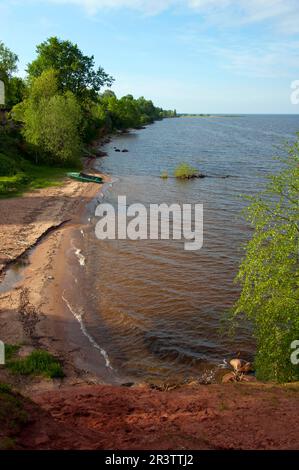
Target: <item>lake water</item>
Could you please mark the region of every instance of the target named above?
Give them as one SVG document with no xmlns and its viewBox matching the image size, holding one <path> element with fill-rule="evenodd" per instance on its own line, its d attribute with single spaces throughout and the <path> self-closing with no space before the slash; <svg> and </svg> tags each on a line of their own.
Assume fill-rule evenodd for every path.
<svg viewBox="0 0 299 470">
<path fill-rule="evenodd" d="M 90 333 L 107 353 L 113 367 L 119 375 L 139 380 L 162 381 L 184 380 L 195 376 L 204 382 L 214 379 L 219 364 L 239 353 L 246 359 L 253 359 L 254 347 L 250 325 L 243 324 L 233 339 L 224 334 L 228 327 L 222 324 L 223 317 L 238 297 L 238 286 L 233 283 L 243 251 L 242 245 L 250 235 L 250 229 L 239 214 L 244 204 L 240 194 L 253 194 L 265 185 L 265 175 L 277 171 L 280 164 L 273 156 L 283 153 L 282 146 L 285 141 L 293 141 L 299 128 L 299 116 L 242 116 L 236 117 L 166 119 L 144 129 L 115 137 L 105 148 L 110 157 L 98 159 L 97 165 L 99 170 L 112 176 L 115 182 L 105 194 L 105 202 L 116 205 L 118 195 L 126 195 L 128 204 L 140 202 L 147 206 L 151 203 L 204 203 L 204 244 L 201 250 L 188 252 L 183 249 L 183 241 L 100 241 L 95 238 L 94 227 L 97 219 L 92 218 L 90 227 L 83 240 L 82 251 L 85 257 L 85 281 L 88 285 L 88 299 L 82 299 L 85 313 L 84 317 Z M 163 180 L 158 176 L 165 170 L 172 176 L 175 168 L 182 160 L 199 169 L 209 178 L 181 181 L 171 178 Z M 115 152 L 114 147 L 129 149 L 128 153 Z"/>
</svg>

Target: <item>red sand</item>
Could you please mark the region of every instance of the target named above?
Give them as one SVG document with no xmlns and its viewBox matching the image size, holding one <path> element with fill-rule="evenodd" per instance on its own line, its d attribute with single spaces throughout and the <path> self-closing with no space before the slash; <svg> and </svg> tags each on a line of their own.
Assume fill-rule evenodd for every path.
<svg viewBox="0 0 299 470">
<path fill-rule="evenodd" d="M 31 420 L 19 437 L 17 442 L 20 448 L 33 449 L 127 449 L 134 450 L 147 449 L 167 450 L 186 449 L 299 449 L 299 430 L 298 426 L 299 414 L 299 386 L 282 387 L 265 385 L 229 384 L 191 387 L 185 387 L 174 391 L 162 392 L 141 387 L 130 388 L 102 385 L 76 387 L 37 394 L 34 398 L 39 407 L 30 405 Z"/>
</svg>

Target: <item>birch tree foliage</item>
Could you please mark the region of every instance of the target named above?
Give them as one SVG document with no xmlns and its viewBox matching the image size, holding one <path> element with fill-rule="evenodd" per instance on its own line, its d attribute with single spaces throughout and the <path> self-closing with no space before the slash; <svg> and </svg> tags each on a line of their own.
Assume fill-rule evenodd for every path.
<svg viewBox="0 0 299 470">
<path fill-rule="evenodd" d="M 246 210 L 246 217 L 254 229 L 254 234 L 245 247 L 245 256 L 242 262 L 236 279 L 242 289 L 241 294 L 235 306 L 232 315 L 236 318 L 243 313 L 252 323 L 257 345 L 257 350 L 255 362 L 257 377 L 263 380 L 275 380 L 281 382 L 299 380 L 299 365 L 291 363 L 292 345 L 293 341 L 299 340 L 299 273 L 298 265 L 299 233 L 299 207 L 298 203 L 299 189 L 299 139 L 295 144 L 288 149 L 288 156 L 282 163 L 284 168 L 277 174 L 270 177 L 265 191 L 256 197 L 251 199 L 251 203 Z"/>
</svg>

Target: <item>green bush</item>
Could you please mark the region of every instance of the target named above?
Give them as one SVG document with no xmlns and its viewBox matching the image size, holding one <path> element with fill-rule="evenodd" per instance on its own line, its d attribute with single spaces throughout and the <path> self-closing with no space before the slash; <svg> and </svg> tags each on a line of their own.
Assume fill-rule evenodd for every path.
<svg viewBox="0 0 299 470">
<path fill-rule="evenodd" d="M 0 176 L 13 176 L 16 172 L 17 171 L 15 161 L 7 156 L 1 153 L 0 154 Z"/>
<path fill-rule="evenodd" d="M 50 378 L 60 378 L 64 377 L 64 373 L 61 365 L 59 361 L 46 351 L 40 350 L 35 350 L 30 355 L 25 358 L 11 360 L 7 362 L 6 367 L 14 373 L 24 375 L 41 375 Z"/>
<path fill-rule="evenodd" d="M 186 179 L 198 176 L 199 175 L 199 171 L 191 166 L 187 163 L 180 163 L 175 170 L 174 175 L 177 178 Z"/>
<path fill-rule="evenodd" d="M 299 140 L 289 150 L 289 156 L 284 162 L 284 166 L 280 172 L 269 178 L 269 182 L 265 190 L 256 197 L 250 198 L 252 202 L 246 211 L 246 217 L 254 229 L 253 236 L 247 244 L 245 256 L 241 264 L 237 279 L 243 289 L 232 313 L 233 317 L 245 314 L 252 324 L 257 346 L 255 365 L 257 378 L 263 380 L 274 380 L 280 382 L 299 381 L 299 366 L 291 362 L 292 349 L 291 345 L 294 341 L 299 340 L 299 317 L 298 313 L 299 297 L 298 281 L 299 277 L 298 252 L 299 240 L 299 206 L 298 202 L 299 186 Z"/>
</svg>

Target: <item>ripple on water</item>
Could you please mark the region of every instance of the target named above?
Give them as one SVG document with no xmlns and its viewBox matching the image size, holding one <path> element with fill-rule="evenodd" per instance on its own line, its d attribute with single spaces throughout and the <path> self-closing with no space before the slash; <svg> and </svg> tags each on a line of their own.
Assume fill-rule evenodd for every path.
<svg viewBox="0 0 299 470">
<path fill-rule="evenodd" d="M 99 160 L 99 170 L 116 176 L 117 180 L 105 195 L 105 201 L 115 205 L 118 195 L 127 195 L 127 203 L 140 202 L 147 206 L 151 203 L 204 203 L 204 246 L 199 252 L 185 252 L 181 241 L 98 241 L 94 235 L 94 218 L 83 240 L 83 252 L 86 259 L 86 273 L 88 277 L 88 324 L 93 336 L 108 353 L 112 364 L 126 375 L 151 380 L 180 379 L 184 377 L 202 377 L 203 381 L 214 378 L 219 364 L 239 351 L 244 358 L 252 359 L 254 344 L 249 325 L 244 324 L 233 340 L 221 332 L 223 315 L 230 309 L 238 295 L 238 287 L 233 283 L 243 251 L 242 244 L 250 237 L 250 230 L 239 215 L 244 203 L 239 194 L 252 194 L 263 186 L 265 174 L 278 168 L 279 163 L 272 156 L 278 152 L 273 146 L 293 137 L 299 128 L 299 116 L 245 116 L 238 118 L 165 120 L 128 136 L 118 136 L 106 148 L 110 158 Z M 180 182 L 172 178 L 164 181 L 158 177 L 165 169 L 170 175 L 178 163 L 185 160 L 208 174 L 217 176 L 232 175 L 228 179 L 217 178 Z M 128 148 L 129 152 L 123 155 L 115 154 L 113 145 Z"/>
</svg>

